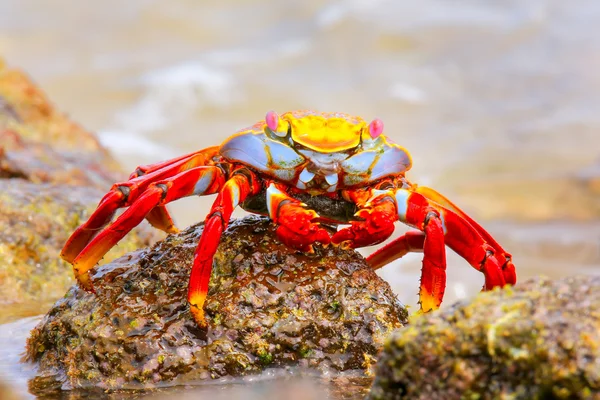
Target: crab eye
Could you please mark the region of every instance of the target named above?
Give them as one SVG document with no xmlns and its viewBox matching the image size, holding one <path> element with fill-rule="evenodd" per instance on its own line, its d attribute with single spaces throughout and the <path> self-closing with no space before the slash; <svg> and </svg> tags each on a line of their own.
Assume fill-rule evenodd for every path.
<svg viewBox="0 0 600 400">
<path fill-rule="evenodd" d="M 278 114 L 274 111 L 273 112 L 272 110 L 267 112 L 265 119 L 267 125 L 272 131 L 276 131 L 278 126 L 279 118 Z"/>
<path fill-rule="evenodd" d="M 370 136 L 374 139 L 381 135 L 383 131 L 384 126 L 382 121 L 381 120 L 376 118 L 369 125 L 369 132 Z"/>
<path fill-rule="evenodd" d="M 280 137 L 285 137 L 287 134 L 287 130 L 282 131 L 278 131 L 279 125 L 279 118 L 278 114 L 274 111 L 270 110 L 272 111 L 268 111 L 265 117 L 265 121 L 269 129 L 276 135 Z"/>
</svg>

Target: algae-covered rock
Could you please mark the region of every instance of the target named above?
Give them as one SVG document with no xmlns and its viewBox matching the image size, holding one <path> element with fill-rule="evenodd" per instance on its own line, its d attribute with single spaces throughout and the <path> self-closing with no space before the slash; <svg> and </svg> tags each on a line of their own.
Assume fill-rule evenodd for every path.
<svg viewBox="0 0 600 400">
<path fill-rule="evenodd" d="M 176 235 L 171 235 L 151 248 L 138 251 L 98 268 L 92 278 L 98 295 L 91 294 L 74 287 L 58 301 L 32 333 L 28 341 L 27 360 L 38 362 L 40 376 L 54 379 L 68 387 L 100 386 L 108 389 L 169 381 L 181 383 L 204 379 L 255 373 L 266 368 L 291 365 L 317 368 L 322 371 L 369 370 L 387 335 L 404 324 L 407 314 L 386 283 L 375 274 L 358 253 L 334 247 L 317 248 L 314 254 L 297 253 L 275 239 L 273 224 L 266 218 L 251 216 L 232 223 L 222 238 L 215 260 L 206 309 L 209 331 L 200 330 L 193 320 L 186 302 L 187 285 L 194 251 L 203 227 L 197 224 Z"/>
<path fill-rule="evenodd" d="M 73 282 L 71 266 L 59 258 L 60 250 L 71 232 L 88 217 L 104 194 L 117 178 L 118 167 L 115 162 L 100 145 L 95 137 L 54 109 L 41 91 L 20 72 L 6 68 L 0 59 L 0 305 L 4 309 L 0 316 L 0 323 L 19 316 L 39 313 L 62 295 Z M 159 236 L 143 226 L 134 230 L 115 251 L 109 253 L 108 260 L 129 251 L 147 245 Z"/>
<path fill-rule="evenodd" d="M 3 311 L 0 315 L 0 322 L 25 314 L 37 314 L 46 309 L 57 299 L 63 296 L 65 292 L 74 282 L 71 265 L 63 261 L 59 256 L 60 251 L 71 232 L 91 214 L 102 194 L 99 190 L 91 187 L 48 184 L 37 184 L 17 179 L 0 179 L 0 303 L 3 307 Z M 109 261 L 122 254 L 150 244 L 155 237 L 150 229 L 138 229 L 106 256 L 105 261 Z"/>
<path fill-rule="evenodd" d="M 387 340 L 376 370 L 376 377 L 369 399 L 498 399 L 575 399 L 600 398 L 600 277 L 577 276 L 553 281 L 546 278 L 527 281 L 517 287 L 480 294 L 472 303 L 459 303 L 443 311 L 412 319 L 409 327 L 396 332 Z"/>
</svg>

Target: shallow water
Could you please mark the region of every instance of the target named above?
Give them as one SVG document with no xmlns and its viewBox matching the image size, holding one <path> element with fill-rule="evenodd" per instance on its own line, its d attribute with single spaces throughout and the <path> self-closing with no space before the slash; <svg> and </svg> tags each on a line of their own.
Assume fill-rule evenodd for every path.
<svg viewBox="0 0 600 400">
<path fill-rule="evenodd" d="M 44 393 L 43 399 L 66 398 L 73 400 L 92 398 L 125 399 L 132 398 L 150 400 L 167 399 L 194 399 L 204 396 L 209 396 L 214 400 L 225 399 L 238 400 L 275 400 L 285 397 L 290 400 L 358 400 L 364 397 L 370 380 L 353 373 L 318 376 L 314 372 L 297 369 L 271 369 L 257 376 L 221 380 L 212 382 L 201 381 L 196 383 L 190 382 L 185 386 L 163 386 L 146 392 L 138 390 L 126 390 L 110 394 L 105 393 L 101 390 L 76 390 L 62 396 L 58 390 L 42 390 L 38 383 L 36 391 Z M 29 380 L 35 377 L 35 366 L 21 362 L 21 349 L 23 349 L 28 332 L 41 320 L 40 316 L 22 319 L 11 323 L 0 325 L 0 348 L 5 349 L 0 360 L 0 376 L 10 389 L 12 395 L 25 399 L 36 398 L 29 391 Z M 5 395 L 0 386 L 0 399 Z"/>
<path fill-rule="evenodd" d="M 354 113 L 368 119 L 379 117 L 386 123 L 386 133 L 411 151 L 415 162 L 409 179 L 441 190 L 483 224 L 513 255 L 520 279 L 540 274 L 556 277 L 572 273 L 597 274 L 600 263 L 600 61 L 600 3 L 594 0 L 571 2 L 544 0 L 491 2 L 426 0 L 416 3 L 405 0 L 371 0 L 280 2 L 249 0 L 232 2 L 212 1 L 159 2 L 150 0 L 104 1 L 101 6 L 75 1 L 5 0 L 0 3 L 0 53 L 12 65 L 27 70 L 59 107 L 85 126 L 95 131 L 127 169 L 218 143 L 233 132 L 262 118 L 265 111 L 303 108 Z M 412 256 L 383 268 L 382 273 L 405 303 L 415 305 L 421 256 Z M 449 258 L 446 303 L 475 294 L 483 284 L 482 276 L 453 254 Z M 172 206 L 181 227 L 203 218 L 212 199 L 185 199 Z M 12 359 L 21 349 L 23 340 L 8 344 Z"/>
</svg>

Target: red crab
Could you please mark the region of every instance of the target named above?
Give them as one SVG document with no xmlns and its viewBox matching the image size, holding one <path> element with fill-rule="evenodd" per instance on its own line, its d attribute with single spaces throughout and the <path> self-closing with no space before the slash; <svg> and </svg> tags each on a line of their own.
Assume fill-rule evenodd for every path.
<svg viewBox="0 0 600 400">
<path fill-rule="evenodd" d="M 398 220 L 416 229 L 394 240 L 366 259 L 375 270 L 411 251 L 424 253 L 419 298 L 422 312 L 438 309 L 442 301 L 446 283 L 445 244 L 453 249 L 485 277 L 484 290 L 516 283 L 516 274 L 510 255 L 479 225 L 450 201 L 432 189 L 411 184 L 404 175 L 411 167 L 411 158 L 407 150 L 389 140 L 383 133 L 383 123 L 377 119 L 368 124 L 361 118 L 342 113 L 324 113 L 312 111 L 292 111 L 279 116 L 271 110 L 264 120 L 231 136 L 223 144 L 152 165 L 138 167 L 126 182 L 118 183 L 106 194 L 91 217 L 72 234 L 61 253 L 62 258 L 73 264 L 75 275 L 81 287 L 93 292 L 89 271 L 112 247 L 145 218 L 155 227 L 169 233 L 178 232 L 165 205 L 184 196 L 218 194 L 205 222 L 205 227 L 196 250 L 188 288 L 188 301 L 195 320 L 202 328 L 207 326 L 203 309 L 208 290 L 214 254 L 235 207 L 239 206 L 251 212 L 268 215 L 278 227 L 276 231 L 279 239 L 287 245 L 300 251 L 311 251 L 314 243 L 343 245 L 355 248 L 381 243 L 390 237 Z M 331 236 L 320 224 L 350 224 Z M 117 209 L 129 207 L 108 226 Z"/>
</svg>

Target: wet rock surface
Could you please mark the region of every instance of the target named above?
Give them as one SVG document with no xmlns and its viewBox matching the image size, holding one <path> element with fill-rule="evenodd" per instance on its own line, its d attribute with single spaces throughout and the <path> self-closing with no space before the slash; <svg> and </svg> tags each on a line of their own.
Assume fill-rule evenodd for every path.
<svg viewBox="0 0 600 400">
<path fill-rule="evenodd" d="M 99 190 L 91 187 L 32 183 L 18 179 L 0 179 L 0 259 L 0 303 L 5 308 L 0 317 L 0 322 L 10 320 L 14 316 L 21 316 L 31 310 L 30 314 L 35 315 L 48 308 L 57 299 L 63 296 L 65 292 L 74 282 L 71 265 L 63 261 L 58 255 L 71 232 L 87 218 L 95 208 L 98 200 L 102 195 Z M 148 229 L 139 229 L 107 255 L 105 261 L 109 261 L 117 256 L 154 242 L 155 234 L 150 229 L 148 224 Z"/>
<path fill-rule="evenodd" d="M 413 319 L 408 327 L 394 333 L 386 343 L 376 369 L 376 378 L 368 399 L 452 399 L 467 398 L 490 399 L 502 398 L 519 399 L 575 399 L 600 398 L 600 277 L 576 276 L 553 281 L 546 278 L 530 280 L 516 287 L 481 294 L 471 303 L 459 303 L 444 311 Z"/>
<path fill-rule="evenodd" d="M 152 385 L 166 382 L 183 383 L 213 378 L 245 375 L 273 367 L 294 366 L 315 368 L 321 371 L 369 371 L 386 337 L 406 322 L 407 313 L 391 291 L 389 286 L 374 273 L 358 253 L 333 247 L 317 248 L 314 254 L 297 253 L 275 240 L 273 224 L 266 218 L 251 216 L 232 223 L 222 238 L 215 260 L 209 295 L 205 308 L 210 327 L 208 331 L 201 331 L 193 321 L 186 302 L 187 285 L 194 251 L 203 227 L 197 224 L 178 234 L 169 236 L 149 249 L 140 250 L 98 268 L 92 278 L 98 295 L 87 293 L 74 286 L 58 301 L 32 333 L 28 341 L 27 359 L 39 364 L 39 376 L 32 386 L 48 387 L 48 379 L 63 387 L 85 387 L 120 388 Z"/>
<path fill-rule="evenodd" d="M 105 192 L 117 178 L 119 168 L 93 135 L 54 109 L 41 91 L 21 72 L 7 68 L 0 60 L 0 303 L 4 308 L 0 322 L 29 314 L 36 314 L 62 296 L 73 281 L 70 265 L 60 260 L 59 253 L 69 234 L 89 216 Z M 115 251 L 110 253 L 107 261 L 126 252 L 149 244 L 158 237 L 152 230 L 137 229 Z"/>
</svg>

